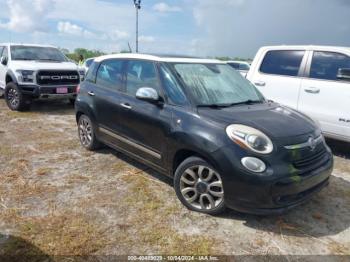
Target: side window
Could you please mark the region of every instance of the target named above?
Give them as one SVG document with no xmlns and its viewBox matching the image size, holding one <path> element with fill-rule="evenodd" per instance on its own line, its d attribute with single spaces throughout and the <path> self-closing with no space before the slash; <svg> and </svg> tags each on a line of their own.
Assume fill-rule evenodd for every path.
<svg viewBox="0 0 350 262">
<path fill-rule="evenodd" d="M 155 89 L 159 92 L 159 83 L 154 63 L 149 61 L 135 60 L 131 60 L 128 62 L 127 73 L 127 78 L 126 93 L 130 95 L 135 96 L 138 89 L 142 87 L 150 87 Z"/>
<path fill-rule="evenodd" d="M 164 90 L 168 98 L 170 104 L 179 105 L 185 105 L 187 104 L 187 100 L 185 95 L 182 90 L 179 84 L 176 80 L 172 74 L 166 67 L 162 66 L 160 68 L 160 73 L 162 80 Z"/>
<path fill-rule="evenodd" d="M 271 51 L 267 52 L 263 61 L 261 65 L 260 70 L 262 73 L 278 75 L 293 76 L 298 76 L 298 74 L 303 57 L 304 57 L 305 51 L 285 50 L 287 51 Z"/>
<path fill-rule="evenodd" d="M 7 58 L 8 60 L 8 49 L 6 46 L 3 48 L 2 55 L 0 56 Z"/>
<path fill-rule="evenodd" d="M 345 68 L 350 69 L 350 57 L 343 54 L 331 52 L 322 52 L 318 51 L 314 52 L 311 66 L 310 71 L 310 78 L 329 80 L 337 80 L 337 73 L 340 68 Z"/>
<path fill-rule="evenodd" d="M 4 48 L 3 46 L 0 46 L 0 58 L 2 56 L 2 52 Z"/>
<path fill-rule="evenodd" d="M 94 62 L 95 63 L 92 63 L 88 70 L 86 74 L 85 81 L 91 82 L 95 83 L 96 79 L 96 72 L 99 64 Z"/>
<path fill-rule="evenodd" d="M 101 63 L 98 69 L 96 79 L 96 83 L 97 85 L 111 89 L 118 90 L 122 90 L 123 80 L 123 71 L 122 73 L 123 61 L 121 60 L 108 60 Z"/>
</svg>

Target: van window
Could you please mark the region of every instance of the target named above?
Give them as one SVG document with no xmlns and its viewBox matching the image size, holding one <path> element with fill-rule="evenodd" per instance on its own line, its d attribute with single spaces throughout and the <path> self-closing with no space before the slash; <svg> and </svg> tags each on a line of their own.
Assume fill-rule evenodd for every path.
<svg viewBox="0 0 350 262">
<path fill-rule="evenodd" d="M 96 84 L 102 87 L 103 87 L 116 90 L 122 90 L 123 80 L 123 76 L 122 78 L 123 72 L 122 73 L 123 65 L 123 61 L 121 60 L 116 60 L 112 59 L 114 60 L 109 60 L 102 62 L 98 70 L 96 78 Z"/>
<path fill-rule="evenodd" d="M 350 57 L 343 54 L 331 52 L 324 52 L 318 51 L 314 52 L 310 72 L 310 78 L 329 80 L 337 80 L 337 73 L 340 68 L 345 68 L 350 69 Z"/>
<path fill-rule="evenodd" d="M 271 51 L 267 52 L 263 61 L 261 65 L 260 70 L 262 73 L 278 75 L 293 76 L 298 76 L 299 71 L 301 63 L 305 53 L 305 51 L 285 50 L 277 50 L 275 51 Z"/>
</svg>

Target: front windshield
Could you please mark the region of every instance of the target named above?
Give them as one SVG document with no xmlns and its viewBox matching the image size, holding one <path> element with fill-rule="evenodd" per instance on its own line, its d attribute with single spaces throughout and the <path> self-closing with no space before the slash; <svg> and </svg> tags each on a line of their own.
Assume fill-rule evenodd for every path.
<svg viewBox="0 0 350 262">
<path fill-rule="evenodd" d="M 58 50 L 57 48 L 47 47 L 22 46 L 11 46 L 11 59 L 14 60 L 29 60 L 46 61 L 63 62 L 67 61 L 67 60 L 63 53 Z"/>
<path fill-rule="evenodd" d="M 263 102 L 264 98 L 263 97 L 253 84 L 252 84 L 227 64 L 214 64 L 187 63 L 183 64 L 174 64 L 174 68 L 186 85 L 188 90 L 190 91 L 197 105 L 227 105 L 252 102 Z"/>
</svg>

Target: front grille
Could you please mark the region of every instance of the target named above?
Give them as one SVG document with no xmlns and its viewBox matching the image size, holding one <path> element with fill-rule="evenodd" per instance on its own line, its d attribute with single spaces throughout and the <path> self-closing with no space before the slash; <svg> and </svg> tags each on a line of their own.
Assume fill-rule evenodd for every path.
<svg viewBox="0 0 350 262">
<path fill-rule="evenodd" d="M 38 72 L 37 77 L 37 83 L 40 85 L 49 85 L 47 86 L 53 85 L 57 86 L 58 85 L 78 85 L 80 81 L 80 76 L 78 72 L 73 70 L 69 71 L 55 71 L 43 70 Z"/>
<path fill-rule="evenodd" d="M 323 145 L 320 150 L 317 151 L 313 154 L 298 161 L 295 161 L 293 164 L 296 169 L 303 171 L 303 173 L 310 172 L 317 169 L 326 163 L 329 159 L 326 148 Z"/>
</svg>

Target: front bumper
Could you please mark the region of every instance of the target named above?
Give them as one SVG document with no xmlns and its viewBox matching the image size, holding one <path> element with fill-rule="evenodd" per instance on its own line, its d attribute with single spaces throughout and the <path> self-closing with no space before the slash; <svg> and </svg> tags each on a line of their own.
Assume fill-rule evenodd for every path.
<svg viewBox="0 0 350 262">
<path fill-rule="evenodd" d="M 77 86 L 79 85 L 74 85 L 54 86 L 50 86 L 30 85 L 19 85 L 19 87 L 23 94 L 28 95 L 34 98 L 45 98 L 49 97 L 66 98 L 72 98 L 76 97 L 77 93 Z M 67 87 L 68 92 L 64 94 L 58 93 L 57 92 L 57 88 L 61 88 L 59 87 Z"/>
<path fill-rule="evenodd" d="M 222 174 L 224 185 L 225 199 L 225 203 L 228 207 L 241 212 L 261 215 L 274 214 L 280 214 L 304 202 L 316 193 L 329 184 L 329 178 L 333 169 L 333 157 L 329 148 L 325 146 L 324 158 L 317 167 L 306 172 L 298 171 L 291 167 L 293 165 L 282 161 L 271 164 L 264 175 L 257 175 L 246 170 L 240 163 L 241 156 L 237 156 L 231 147 L 228 146 L 215 152 L 214 156 L 220 167 L 218 171 Z"/>
</svg>

